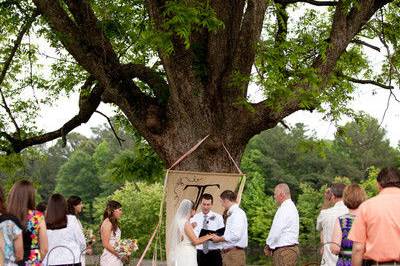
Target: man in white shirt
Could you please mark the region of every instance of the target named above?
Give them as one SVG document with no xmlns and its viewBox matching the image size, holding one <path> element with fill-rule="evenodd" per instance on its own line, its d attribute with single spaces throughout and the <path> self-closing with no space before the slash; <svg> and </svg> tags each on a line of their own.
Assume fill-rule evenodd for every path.
<svg viewBox="0 0 400 266">
<path fill-rule="evenodd" d="M 215 231 L 225 226 L 224 223 L 223 218 L 220 214 L 216 213 L 211 210 L 213 206 L 213 196 L 206 193 L 202 195 L 200 202 L 201 212 L 197 213 L 192 217 L 191 222 L 194 227 L 194 231 L 197 237 L 199 237 L 201 229 L 205 229 Z M 214 243 L 211 241 L 207 241 L 202 244 L 197 246 L 197 256 L 198 266 L 222 266 L 222 259 L 220 251 L 221 245 Z"/>
<path fill-rule="evenodd" d="M 222 205 L 226 211 L 227 215 L 225 227 L 225 232 L 223 236 L 215 236 L 212 240 L 217 243 L 219 242 L 223 242 L 223 247 L 221 251 L 222 255 L 223 265 L 226 266 L 246 266 L 246 257 L 245 250 L 248 244 L 248 227 L 247 218 L 245 213 L 239 206 L 236 202 L 237 196 L 234 192 L 229 190 L 225 190 L 220 196 Z"/>
<path fill-rule="evenodd" d="M 317 224 L 316 228 L 320 233 L 320 237 L 322 248 L 321 252 L 322 256 L 321 265 L 328 266 L 336 266 L 338 256 L 333 254 L 330 249 L 330 244 L 332 237 L 334 226 L 339 216 L 341 216 L 348 213 L 348 208 L 344 204 L 342 198 L 343 192 L 346 186 L 340 183 L 333 183 L 326 194 L 325 192 L 325 199 L 335 206 L 330 208 L 321 210 L 321 211 L 317 219 Z"/>
<path fill-rule="evenodd" d="M 276 186 L 274 190 L 274 197 L 279 207 L 274 217 L 273 221 L 266 243 L 265 249 L 264 251 L 266 256 L 273 255 L 273 265 L 295 266 L 297 264 L 297 260 L 299 253 L 298 243 L 299 233 L 299 217 L 297 209 L 291 198 L 290 190 L 287 184 L 281 183 Z"/>
</svg>

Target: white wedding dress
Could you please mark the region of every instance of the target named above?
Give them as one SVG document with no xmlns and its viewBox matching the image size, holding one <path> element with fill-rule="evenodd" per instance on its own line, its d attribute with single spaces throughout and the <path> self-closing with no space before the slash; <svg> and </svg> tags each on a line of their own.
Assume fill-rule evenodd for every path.
<svg viewBox="0 0 400 266">
<path fill-rule="evenodd" d="M 197 253 L 196 248 L 191 242 L 184 230 L 184 226 L 183 225 L 180 229 L 182 237 L 176 248 L 175 261 L 173 265 L 174 266 L 197 266 Z"/>
<path fill-rule="evenodd" d="M 192 211 L 193 202 L 189 201 L 191 200 L 184 199 L 180 204 L 176 212 L 169 231 L 169 235 L 168 240 L 169 244 L 168 253 L 168 266 L 198 266 L 197 261 L 197 253 L 196 248 L 191 242 L 184 230 L 185 224 L 189 224 L 191 229 L 192 228 L 189 221 L 190 215 Z"/>
</svg>

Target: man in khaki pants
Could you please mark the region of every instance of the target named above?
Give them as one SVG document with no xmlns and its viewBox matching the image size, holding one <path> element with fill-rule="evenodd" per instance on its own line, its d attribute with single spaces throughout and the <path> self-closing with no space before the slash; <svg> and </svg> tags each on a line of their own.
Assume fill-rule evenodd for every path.
<svg viewBox="0 0 400 266">
<path fill-rule="evenodd" d="M 274 217 L 273 221 L 266 243 L 264 251 L 265 255 L 273 257 L 273 266 L 294 266 L 297 264 L 297 260 L 299 253 L 298 243 L 299 233 L 299 217 L 297 209 L 291 198 L 290 190 L 287 184 L 281 183 L 276 186 L 274 190 L 274 197 L 279 207 Z"/>
<path fill-rule="evenodd" d="M 223 263 L 223 266 L 246 266 L 246 260 L 245 249 L 247 248 L 248 240 L 248 227 L 247 218 L 245 213 L 239 206 L 236 202 L 237 196 L 233 191 L 227 190 L 220 195 L 222 205 L 227 213 L 227 216 L 224 235 L 221 237 L 216 235 L 212 240 L 215 242 L 223 242 L 223 247 L 221 251 Z"/>
</svg>

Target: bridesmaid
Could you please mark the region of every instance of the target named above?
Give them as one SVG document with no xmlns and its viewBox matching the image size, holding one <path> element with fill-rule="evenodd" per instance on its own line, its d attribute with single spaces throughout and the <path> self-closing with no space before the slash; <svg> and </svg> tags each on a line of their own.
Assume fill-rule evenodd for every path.
<svg viewBox="0 0 400 266">
<path fill-rule="evenodd" d="M 102 242 L 104 249 L 100 259 L 100 266 L 122 266 L 124 262 L 128 262 L 129 258 L 125 257 L 120 258 L 118 253 L 115 251 L 114 246 L 116 242 L 120 240 L 121 235 L 121 231 L 119 227 L 119 219 L 121 218 L 122 212 L 121 204 L 119 202 L 111 200 L 108 203 L 103 215 L 103 221 L 100 230 Z"/>
<path fill-rule="evenodd" d="M 48 242 L 46 230 L 46 226 L 43 214 L 39 211 L 35 210 L 35 190 L 32 183 L 26 180 L 21 180 L 14 184 L 8 196 L 8 213 L 18 218 L 23 228 L 23 236 L 24 254 L 23 259 L 25 265 L 36 266 L 42 266 L 42 260 L 45 256 L 48 250 Z"/>
</svg>

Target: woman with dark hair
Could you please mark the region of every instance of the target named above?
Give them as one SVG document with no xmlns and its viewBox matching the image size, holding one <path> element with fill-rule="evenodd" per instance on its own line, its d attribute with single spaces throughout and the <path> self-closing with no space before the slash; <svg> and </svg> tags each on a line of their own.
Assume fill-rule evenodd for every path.
<svg viewBox="0 0 400 266">
<path fill-rule="evenodd" d="M 67 203 L 64 197 L 60 194 L 54 194 L 49 198 L 46 214 L 47 233 L 49 244 L 49 252 L 44 260 L 44 265 L 68 265 L 81 266 L 81 254 L 86 248 L 85 239 L 81 228 L 75 215 L 67 215 Z"/>
<path fill-rule="evenodd" d="M 35 190 L 32 183 L 26 180 L 21 180 L 14 184 L 8 196 L 8 213 L 17 217 L 23 227 L 23 237 L 24 253 L 23 260 L 25 265 L 40 266 L 42 262 L 42 258 L 44 258 L 47 252 L 48 242 L 46 232 L 46 226 L 43 214 L 35 209 Z"/>
<path fill-rule="evenodd" d="M 23 248 L 22 227 L 18 219 L 14 216 L 7 214 L 7 209 L 6 211 L 5 204 L 4 193 L 2 187 L 0 187 L 0 232 L 3 236 L 3 240 L 4 244 L 2 251 L 3 260 L 5 266 L 16 266 L 18 263 L 18 261 L 22 261 L 23 257 Z"/>
<path fill-rule="evenodd" d="M 73 196 L 75 195 L 71 196 L 70 196 L 67 201 L 68 205 L 68 214 L 77 216 L 78 217 L 81 213 L 83 208 L 83 204 L 82 199 L 78 196 Z"/>
<path fill-rule="evenodd" d="M 115 251 L 114 246 L 116 242 L 120 240 L 121 235 L 121 231 L 119 227 L 119 220 L 122 214 L 122 205 L 116 201 L 112 200 L 107 203 L 107 205 L 103 215 L 103 221 L 101 225 L 100 230 L 102 242 L 104 248 L 103 253 L 101 256 L 100 263 L 101 266 L 122 266 L 124 261 L 128 261 L 128 258 L 124 257 L 120 258 L 118 253 Z"/>
</svg>

